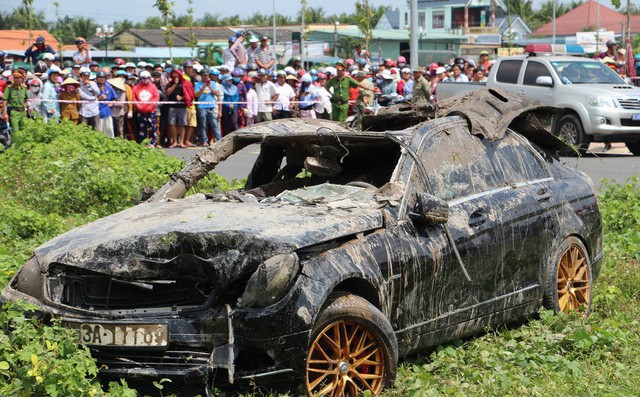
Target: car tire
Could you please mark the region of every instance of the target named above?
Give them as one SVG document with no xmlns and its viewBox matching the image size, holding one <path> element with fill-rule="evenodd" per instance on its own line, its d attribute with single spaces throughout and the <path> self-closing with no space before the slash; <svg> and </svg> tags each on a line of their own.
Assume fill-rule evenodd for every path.
<svg viewBox="0 0 640 397">
<path fill-rule="evenodd" d="M 629 150 L 632 154 L 636 156 L 640 156 L 640 142 L 636 142 L 630 143 L 632 142 L 627 142 L 626 145 Z"/>
<path fill-rule="evenodd" d="M 560 118 L 554 131 L 555 135 L 561 139 L 570 146 L 576 149 L 580 155 L 584 155 L 589 147 L 590 141 L 589 137 L 585 133 L 580 119 L 575 114 L 566 114 Z M 565 155 L 575 155 L 575 150 L 568 150 L 563 153 Z"/>
<path fill-rule="evenodd" d="M 374 395 L 391 386 L 396 376 L 398 356 L 397 341 L 393 330 L 388 320 L 376 307 L 366 300 L 358 296 L 347 294 L 332 295 L 329 302 L 319 315 L 311 333 L 306 365 L 306 391 L 310 397 L 329 395 L 342 396 L 358 396 L 369 389 Z"/>
<path fill-rule="evenodd" d="M 571 235 L 561 243 L 552 256 L 547 267 L 545 289 L 543 301 L 545 308 L 552 309 L 556 312 L 562 312 L 566 314 L 578 310 L 584 318 L 589 315 L 591 307 L 592 287 L 593 282 L 591 264 L 586 248 L 580 239 Z"/>
</svg>

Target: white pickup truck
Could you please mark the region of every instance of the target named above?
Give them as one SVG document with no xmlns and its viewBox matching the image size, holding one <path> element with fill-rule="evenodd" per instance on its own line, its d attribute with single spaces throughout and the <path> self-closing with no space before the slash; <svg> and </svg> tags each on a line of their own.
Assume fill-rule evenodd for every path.
<svg viewBox="0 0 640 397">
<path fill-rule="evenodd" d="M 626 83 L 620 76 L 598 60 L 567 56 L 546 56 L 524 55 L 500 58 L 493 67 L 486 83 L 465 83 L 445 82 L 438 84 L 438 99 L 443 99 L 483 87 L 498 88 L 541 101 L 545 105 L 556 107 L 560 109 L 554 122 L 553 133 L 584 152 L 591 142 L 625 142 L 630 151 L 635 155 L 640 155 L 640 89 Z"/>
</svg>

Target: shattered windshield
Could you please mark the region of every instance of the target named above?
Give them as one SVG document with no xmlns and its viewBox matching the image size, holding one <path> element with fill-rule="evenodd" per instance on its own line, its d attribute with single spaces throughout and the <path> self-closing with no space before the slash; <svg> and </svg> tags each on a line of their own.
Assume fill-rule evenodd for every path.
<svg viewBox="0 0 640 397">
<path fill-rule="evenodd" d="M 284 202 L 296 204 L 321 204 L 356 202 L 361 203 L 371 201 L 374 192 L 391 181 L 392 176 L 399 162 L 401 150 L 397 144 L 382 136 L 355 136 L 341 139 L 336 136 L 298 136 L 267 138 L 261 143 L 260 152 L 249 174 L 244 189 L 240 189 L 237 194 L 246 196 L 250 195 L 262 202 Z"/>
<path fill-rule="evenodd" d="M 625 84 L 624 80 L 615 72 L 601 62 L 597 61 L 583 62 L 585 61 L 552 61 L 551 64 L 560 77 L 563 84 Z"/>
</svg>

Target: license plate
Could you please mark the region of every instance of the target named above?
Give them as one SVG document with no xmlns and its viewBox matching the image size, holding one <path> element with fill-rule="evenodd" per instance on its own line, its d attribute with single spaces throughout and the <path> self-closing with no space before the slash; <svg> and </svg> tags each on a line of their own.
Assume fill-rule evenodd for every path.
<svg viewBox="0 0 640 397">
<path fill-rule="evenodd" d="M 77 330 L 80 343 L 90 346 L 108 346 L 131 347 L 162 347 L 168 345 L 168 328 L 167 324 L 109 324 L 66 322 L 67 327 Z"/>
<path fill-rule="evenodd" d="M 640 113 L 637 113 L 632 115 L 632 120 L 636 121 L 639 120 L 640 120 Z"/>
</svg>

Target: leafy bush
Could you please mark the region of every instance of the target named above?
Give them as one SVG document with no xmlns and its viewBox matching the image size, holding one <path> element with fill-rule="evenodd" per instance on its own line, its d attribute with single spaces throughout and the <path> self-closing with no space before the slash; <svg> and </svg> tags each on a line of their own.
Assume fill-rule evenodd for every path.
<svg viewBox="0 0 640 397">
<path fill-rule="evenodd" d="M 0 311 L 0 396 L 94 396 L 98 397 L 117 396 L 135 397 L 137 393 L 127 387 L 126 383 L 111 383 L 109 392 L 103 392 L 100 386 L 95 380 L 98 369 L 87 348 L 78 345 L 74 331 L 60 325 L 55 319 L 52 326 L 45 326 L 34 317 L 27 315 L 35 310 L 34 306 L 6 303 Z"/>
<path fill-rule="evenodd" d="M 623 185 L 613 182 L 605 180 L 603 186 L 600 196 L 602 216 L 607 231 L 605 238 L 609 254 L 617 256 L 621 254 L 623 256 L 630 255 L 636 259 L 640 259 L 640 179 L 637 177 L 632 177 Z"/>
</svg>

